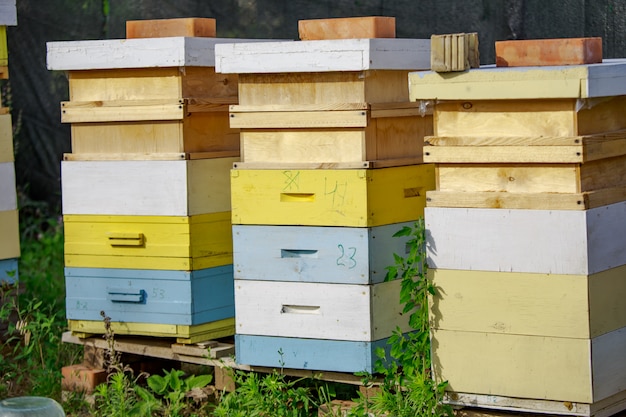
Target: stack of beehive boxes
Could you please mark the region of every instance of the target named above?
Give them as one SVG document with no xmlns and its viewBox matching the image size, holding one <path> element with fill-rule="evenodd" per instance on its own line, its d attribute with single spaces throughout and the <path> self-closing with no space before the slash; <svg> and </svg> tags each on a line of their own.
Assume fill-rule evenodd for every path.
<svg viewBox="0 0 626 417">
<path fill-rule="evenodd" d="M 17 259 L 20 255 L 19 228 L 15 174 L 11 115 L 7 107 L 0 107 L 0 281 L 13 282 L 18 278 L 18 263 Z M 15 0 L 9 1 L 0 1 L 0 79 L 8 79 L 8 63 L 7 26 L 17 25 L 17 14 Z"/>
<path fill-rule="evenodd" d="M 228 104 L 237 103 L 237 76 L 216 74 L 214 67 L 214 48 L 217 43 L 237 40 L 215 38 L 215 21 L 211 19 L 174 19 L 167 20 L 127 22 L 127 40 L 54 42 L 48 44 L 48 68 L 69 71 L 69 101 L 62 103 L 62 122 L 71 123 L 72 153 L 65 155 L 62 165 L 62 194 L 65 234 L 67 313 L 70 330 L 79 335 L 104 333 L 101 311 L 110 317 L 113 330 L 119 334 L 176 337 L 182 344 L 234 334 L 234 307 L 229 172 L 239 153 L 239 132 L 228 127 Z"/>
<path fill-rule="evenodd" d="M 241 128 L 242 160 L 231 173 L 236 315 L 236 361 L 243 364 L 346 372 L 373 371 L 376 347 L 386 348 L 386 341 L 396 327 L 409 332 L 408 317 L 401 315 L 400 281 L 384 282 L 387 267 L 394 263 L 393 252 L 404 255 L 406 241 L 391 235 L 422 216 L 426 190 L 434 189 L 434 166 L 421 164 L 423 136 L 432 130 L 432 116 L 408 100 L 408 71 L 429 68 L 429 40 L 372 38 L 372 32 L 355 34 L 353 28 L 360 23 L 371 24 L 370 29 L 391 24 L 395 35 L 394 18 L 365 18 L 299 22 L 302 41 L 220 45 L 216 46 L 216 71 L 239 75 L 239 104 L 230 107 L 231 127 Z M 326 25 L 324 37 L 332 36 L 334 25 L 348 25 L 342 34 L 350 39 L 318 39 L 304 25 Z"/>
<path fill-rule="evenodd" d="M 438 379 L 448 381 L 448 402 L 469 406 L 576 415 L 610 415 L 626 407 L 626 132 L 626 60 L 589 64 L 508 68 L 492 67 L 451 74 L 411 73 L 410 90 L 412 100 L 436 99 L 434 136 L 427 139 L 424 159 L 437 165 L 437 191 L 427 193 L 426 222 L 432 278 L 439 291 L 432 304 L 432 343 L 434 372 Z M 541 42 L 533 41 L 527 51 L 525 44 L 508 45 L 516 57 L 544 57 Z M 572 55 L 576 52 L 570 47 L 554 49 Z"/>
</svg>

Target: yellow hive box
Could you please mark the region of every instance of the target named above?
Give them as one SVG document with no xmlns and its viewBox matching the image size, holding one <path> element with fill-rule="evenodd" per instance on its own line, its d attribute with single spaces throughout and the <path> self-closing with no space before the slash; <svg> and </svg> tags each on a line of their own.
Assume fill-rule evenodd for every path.
<svg viewBox="0 0 626 417">
<path fill-rule="evenodd" d="M 256 170 L 236 169 L 231 171 L 232 213 L 234 224 L 306 225 L 368 227 L 415 220 L 423 215 L 426 191 L 434 189 L 434 167 L 430 165 L 412 165 L 399 167 L 375 169 L 325 170 Z"/>
<path fill-rule="evenodd" d="M 230 127 L 241 129 L 242 164 L 238 166 L 249 168 L 279 166 L 298 164 L 303 167 L 317 168 L 319 164 L 333 164 L 338 167 L 392 166 L 422 162 L 423 137 L 432 134 L 432 109 L 408 102 L 407 71 L 396 70 L 305 73 L 239 74 L 239 88 L 240 104 L 230 107 Z"/>
<path fill-rule="evenodd" d="M 0 163 L 7 162 L 13 162 L 14 160 L 13 142 L 12 127 L 11 114 L 7 111 L 10 109 L 0 107 Z"/>
<path fill-rule="evenodd" d="M 0 259 L 8 259 L 20 257 L 19 227 L 18 212 L 17 210 L 8 210 L 6 211 L 0 211 Z"/>
<path fill-rule="evenodd" d="M 7 26 L 3 25 L 0 25 L 0 67 L 8 67 L 8 54 L 7 33 Z"/>
<path fill-rule="evenodd" d="M 195 325 L 180 325 L 123 322 L 111 321 L 111 328 L 115 334 L 122 335 L 146 336 L 161 337 L 169 337 L 177 339 L 177 343 L 190 344 L 223 337 L 231 336 L 235 334 L 235 319 L 231 318 L 203 324 Z M 86 338 L 96 334 L 105 334 L 105 329 L 103 321 L 74 320 L 68 320 L 69 329 L 76 336 L 80 338 Z"/>
<path fill-rule="evenodd" d="M 187 217 L 165 216 L 111 216 L 89 215 L 64 215 L 65 245 L 65 265 L 70 267 L 111 268 L 174 270 L 195 270 L 224 265 L 232 263 L 231 212 L 222 212 Z"/>
</svg>

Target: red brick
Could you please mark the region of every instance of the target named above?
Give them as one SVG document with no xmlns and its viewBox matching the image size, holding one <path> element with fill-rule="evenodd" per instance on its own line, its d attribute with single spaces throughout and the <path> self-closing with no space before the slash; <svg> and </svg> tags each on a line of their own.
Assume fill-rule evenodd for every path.
<svg viewBox="0 0 626 417">
<path fill-rule="evenodd" d="M 97 385 L 106 382 L 106 372 L 104 369 L 96 368 L 90 368 L 81 364 L 76 365 L 71 365 L 62 368 L 62 389 L 67 391 L 92 393 Z"/>
<path fill-rule="evenodd" d="M 179 18 L 173 19 L 139 20 L 126 22 L 126 39 L 139 38 L 178 37 L 178 36 L 189 37 L 216 37 L 216 21 L 212 18 Z"/>
<path fill-rule="evenodd" d="M 495 42 L 496 58 L 496 66 L 502 67 L 568 65 L 589 64 L 602 62 L 602 38 L 571 38 L 503 41 Z"/>
<path fill-rule="evenodd" d="M 301 40 L 351 39 L 358 38 L 396 38 L 395 17 L 387 17 L 373 16 L 371 17 L 335 18 L 327 19 L 300 20 L 298 23 L 299 36 Z"/>
</svg>

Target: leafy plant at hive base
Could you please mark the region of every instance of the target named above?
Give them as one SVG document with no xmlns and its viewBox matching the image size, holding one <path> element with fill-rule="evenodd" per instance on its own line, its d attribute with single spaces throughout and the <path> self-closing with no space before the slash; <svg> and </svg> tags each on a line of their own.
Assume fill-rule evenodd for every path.
<svg viewBox="0 0 626 417">
<path fill-rule="evenodd" d="M 407 244 L 410 250 L 405 257 L 394 254 L 395 265 L 389 266 L 386 280 L 401 279 L 400 303 L 404 305 L 403 314 L 410 314 L 409 324 L 415 330 L 404 335 L 398 327 L 389 339 L 390 350 L 388 355 L 382 347 L 376 353 L 379 358 L 374 371 L 382 375 L 383 379 L 379 392 L 371 397 L 367 398 L 361 394 L 357 400 L 357 406 L 350 412 L 350 416 L 366 416 L 371 413 L 396 417 L 405 417 L 426 416 L 431 417 L 452 416 L 452 407 L 441 402 L 447 383 L 434 381 L 431 374 L 431 357 L 429 333 L 428 297 L 436 294 L 436 289 L 427 278 L 425 224 L 423 218 L 410 227 L 406 226 L 395 234 L 394 237 L 409 237 Z M 368 382 L 371 376 L 366 375 L 364 382 Z"/>
</svg>

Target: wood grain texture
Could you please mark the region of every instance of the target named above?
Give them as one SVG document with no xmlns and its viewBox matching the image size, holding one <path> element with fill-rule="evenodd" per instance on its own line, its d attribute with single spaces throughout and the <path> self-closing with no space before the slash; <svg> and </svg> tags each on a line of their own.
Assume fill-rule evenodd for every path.
<svg viewBox="0 0 626 417">
<path fill-rule="evenodd" d="M 479 60 L 478 37 L 478 33 L 462 33 L 458 34 L 431 35 L 431 65 L 430 69 L 439 73 L 444 72 L 454 72 L 463 71 L 480 66 Z"/>
<path fill-rule="evenodd" d="M 378 70 L 318 72 L 310 72 L 294 73 L 263 73 L 239 74 L 239 105 L 246 106 L 266 106 L 270 105 L 291 106 L 311 106 L 315 105 L 330 106 L 348 103 L 364 103 L 372 105 L 383 103 L 405 103 L 409 102 L 407 84 L 408 70 Z"/>
<path fill-rule="evenodd" d="M 281 73 L 313 72 L 380 70 L 410 70 L 427 69 L 430 65 L 430 41 L 426 39 L 344 39 L 284 42 L 253 43 L 225 44 L 215 46 L 215 67 L 218 72 L 227 73 Z"/>
<path fill-rule="evenodd" d="M 394 253 L 405 257 L 407 237 L 392 237 L 405 226 L 412 226 L 411 222 L 368 228 L 296 226 L 277 226 L 233 225 L 233 258 L 236 279 L 255 280 L 310 282 L 348 284 L 369 284 L 383 282 L 387 272 L 386 267 L 394 264 Z"/>
<path fill-rule="evenodd" d="M 626 201 L 584 211 L 571 211 L 488 209 L 470 209 L 426 207 L 425 215 L 429 244 L 429 265 L 434 268 L 449 269 L 584 275 L 592 274 L 626 264 L 626 254 L 623 250 L 626 244 L 626 233 L 623 222 L 619 219 L 626 215 Z"/>
<path fill-rule="evenodd" d="M 300 40 L 317 40 L 340 39 L 375 38 L 396 38 L 396 24 L 395 17 L 375 16 L 365 16 L 363 17 L 333 18 L 329 19 L 311 19 L 298 21 L 298 31 Z"/>
<path fill-rule="evenodd" d="M 263 40 L 226 38 L 188 37 L 169 37 L 163 38 L 87 40 L 75 41 L 47 42 L 47 69 L 52 70 L 81 70 L 123 68 L 180 67 L 215 67 L 215 46 L 220 43 L 253 42 L 259 42 Z"/>
<path fill-rule="evenodd" d="M 6 211 L 0 211 L 0 235 L 3 239 L 0 239 L 0 259 L 7 259 L 18 258 L 20 254 L 19 225 L 18 216 L 18 210 L 10 210 Z"/>
<path fill-rule="evenodd" d="M 113 321 L 162 324 L 195 325 L 234 317 L 234 290 L 232 265 L 192 271 L 166 271 L 131 269 L 91 268 L 65 268 L 66 298 L 66 317 L 72 320 L 101 320 L 100 312 L 104 310 Z M 137 297 L 130 301 L 122 301 L 125 295 Z"/>
<path fill-rule="evenodd" d="M 17 209 L 17 197 L 15 175 L 15 169 L 14 162 L 4 162 L 0 164 L 0 211 L 8 211 Z"/>
<path fill-rule="evenodd" d="M 155 324 L 151 323 L 131 322 L 125 322 L 111 321 L 111 329 L 118 335 L 148 336 L 176 338 L 177 343 L 190 344 L 201 342 L 212 339 L 221 338 L 234 335 L 235 327 L 234 322 L 234 318 L 230 318 L 213 322 L 191 326 L 187 325 Z M 80 338 L 86 338 L 96 334 L 104 334 L 104 327 L 101 320 L 96 321 L 82 320 L 68 320 L 68 326 L 72 334 Z"/>
<path fill-rule="evenodd" d="M 236 334 L 235 339 L 236 358 L 237 363 L 274 368 L 280 368 L 282 363 L 285 368 L 352 373 L 364 371 L 372 373 L 377 359 L 375 353 L 376 349 L 381 348 L 388 350 L 387 339 L 374 342 L 358 342 L 331 340 L 288 338 Z M 279 350 L 283 352 L 282 356 L 278 354 Z"/>
<path fill-rule="evenodd" d="M 411 100 L 429 99 L 450 100 L 534 99 L 563 98 L 584 98 L 618 96 L 626 94 L 626 83 L 621 82 L 626 76 L 626 61 L 622 59 L 608 60 L 600 64 L 590 64 L 574 66 L 530 67 L 505 68 L 485 67 L 470 70 L 461 74 L 451 74 L 431 72 L 412 72 L 409 77 L 409 85 Z"/>
<path fill-rule="evenodd" d="M 127 121 L 172 120 L 182 120 L 186 114 L 184 102 L 180 100 L 144 100 L 140 101 L 101 101 L 81 102 L 73 101 L 61 103 L 61 123 L 73 123 Z"/>
<path fill-rule="evenodd" d="M 65 235 L 65 265 L 73 267 L 146 269 L 173 270 L 194 270 L 223 265 L 232 264 L 232 240 L 230 211 L 185 217 L 69 215 L 64 215 Z"/>
<path fill-rule="evenodd" d="M 235 280 L 235 306 L 237 313 L 237 334 L 315 339 L 359 341 L 374 341 L 389 337 L 398 326 L 404 332 L 409 331 L 408 315 L 401 315 L 402 307 L 399 302 L 401 280 L 369 285 L 357 285 L 272 281 Z"/>
<path fill-rule="evenodd" d="M 19 280 L 19 276 L 18 261 L 17 259 L 0 259 L 0 283 L 3 282 L 13 283 Z"/>
<path fill-rule="evenodd" d="M 546 39 L 495 41 L 496 63 L 497 67 L 547 66 L 593 64 L 602 62 L 602 38 L 598 37 L 591 38 L 570 38 Z"/>
<path fill-rule="evenodd" d="M 126 39 L 141 38 L 156 38 L 181 36 L 188 37 L 216 37 L 216 20 L 212 18 L 200 18 L 195 17 L 191 18 L 164 19 L 142 20 L 134 20 L 126 21 Z"/>
<path fill-rule="evenodd" d="M 5 114 L 0 114 L 0 163 L 9 162 L 13 162 L 14 160 L 13 139 L 13 135 L 11 117 L 10 112 Z"/>
<path fill-rule="evenodd" d="M 425 192 L 434 188 L 434 170 L 432 165 L 414 165 L 409 166 L 368 170 L 233 170 L 231 175 L 233 224 L 254 224 L 367 227 L 416 220 L 420 215 L 425 204 Z"/>
<path fill-rule="evenodd" d="M 579 339 L 533 336 L 442 330 L 436 330 L 432 332 L 433 368 L 437 380 L 447 380 L 449 391 L 522 398 L 589 403 L 594 402 L 592 364 L 595 359 L 592 355 L 592 341 L 587 339 Z M 612 358 L 619 361 L 624 359 Z"/>
<path fill-rule="evenodd" d="M 62 170 L 63 214 L 144 215 L 181 216 L 230 211 L 230 190 L 229 171 L 238 158 L 218 158 L 214 159 L 183 161 L 62 161 Z"/>
<path fill-rule="evenodd" d="M 539 274 L 438 269 L 429 271 L 429 277 L 438 289 L 438 294 L 431 298 L 431 324 L 435 329 L 478 332 L 575 338 L 592 338 L 608 333 L 626 326 L 626 308 L 620 300 L 626 295 L 626 265 L 591 275 L 573 275 Z"/>
</svg>

